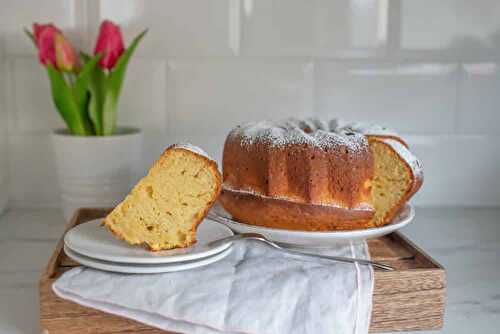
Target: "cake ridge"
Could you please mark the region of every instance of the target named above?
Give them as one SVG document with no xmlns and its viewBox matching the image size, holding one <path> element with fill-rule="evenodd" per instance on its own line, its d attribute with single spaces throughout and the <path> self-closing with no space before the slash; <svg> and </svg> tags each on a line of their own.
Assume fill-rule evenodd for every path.
<svg viewBox="0 0 500 334">
<path fill-rule="evenodd" d="M 310 145 L 321 148 L 326 148 L 331 147 L 337 144 L 344 145 L 348 145 L 352 151 L 356 151 L 359 147 L 357 140 L 362 140 L 364 137 L 348 128 L 340 128 L 338 119 L 333 119 L 327 122 L 315 117 L 312 117 L 301 120 L 294 118 L 289 118 L 278 121 L 271 121 L 267 120 L 255 122 L 251 122 L 239 125 L 230 132 L 228 137 L 233 138 L 239 138 L 240 142 L 243 147 L 247 147 L 259 143 L 265 143 L 275 147 L 285 147 L 289 145 Z"/>
<path fill-rule="evenodd" d="M 294 200 L 288 197 L 284 196 L 268 196 L 251 189 L 234 188 L 230 184 L 222 183 L 222 188 L 223 190 L 241 194 L 246 194 L 266 199 L 284 200 L 285 201 L 294 202 Z M 314 203 L 313 206 L 319 206 L 331 208 L 342 209 L 346 208 L 342 206 L 334 203 Z M 361 203 L 356 207 L 352 208 L 353 210 L 360 211 L 365 211 L 370 212 L 373 208 L 366 203 Z M 299 203 L 301 202 L 296 202 Z"/>
<path fill-rule="evenodd" d="M 257 225 L 307 230 L 355 229 L 389 223 L 396 212 L 419 188 L 424 177 L 420 162 L 410 152 L 407 145 L 393 129 L 368 123 L 347 123 L 335 118 L 326 121 L 319 118 L 310 117 L 304 119 L 290 118 L 274 121 L 267 120 L 239 125 L 230 132 L 226 139 L 223 156 L 223 191 L 219 201 L 237 219 Z M 381 217 L 382 208 L 388 208 L 385 215 Z M 403 182 L 407 190 L 402 197 Z M 377 142 L 382 142 L 387 146 L 380 147 Z M 362 215 L 357 208 L 364 208 Z"/>
</svg>

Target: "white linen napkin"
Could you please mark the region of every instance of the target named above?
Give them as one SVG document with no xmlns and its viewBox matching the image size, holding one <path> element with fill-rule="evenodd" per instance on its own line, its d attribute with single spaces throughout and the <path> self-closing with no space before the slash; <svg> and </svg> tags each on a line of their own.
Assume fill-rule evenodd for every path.
<svg viewBox="0 0 500 334">
<path fill-rule="evenodd" d="M 83 267 L 78 267 L 65 273 L 53 285 L 53 289 L 58 296 L 95 309 L 133 319 L 157 328 L 184 333 L 219 333 L 278 334 L 309 333 L 364 334 L 369 332 L 373 286 L 373 269 L 368 266 L 332 262 L 288 255 L 252 241 L 235 243 L 230 254 L 222 260 L 207 266 L 191 270 L 170 273 L 146 275 L 110 273 Z M 367 244 L 340 246 L 333 250 L 315 252 L 325 254 L 369 259 Z"/>
</svg>

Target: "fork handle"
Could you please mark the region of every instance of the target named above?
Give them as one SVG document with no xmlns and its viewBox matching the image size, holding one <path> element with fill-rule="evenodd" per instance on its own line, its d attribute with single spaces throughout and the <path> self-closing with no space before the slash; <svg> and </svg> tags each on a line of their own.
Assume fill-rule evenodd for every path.
<svg viewBox="0 0 500 334">
<path fill-rule="evenodd" d="M 394 271 L 395 269 L 388 265 L 382 263 L 369 260 L 354 258 L 343 257 L 318 254 L 303 252 L 287 249 L 281 248 L 280 251 L 294 255 L 314 258 L 318 258 L 323 259 L 336 261 L 346 263 L 357 263 L 363 265 L 371 265 L 374 267 L 387 271 Z"/>
<path fill-rule="evenodd" d="M 224 238 L 210 242 L 208 246 L 215 247 L 227 243 L 243 240 L 253 240 L 258 241 L 284 253 L 287 253 L 292 255 L 323 259 L 346 263 L 357 263 L 363 265 L 371 265 L 377 268 L 387 271 L 394 271 L 395 269 L 388 265 L 378 262 L 363 259 L 335 256 L 316 254 L 298 251 L 285 248 L 282 247 L 260 234 L 254 233 L 242 233 L 240 234 L 236 234 L 232 236 Z"/>
</svg>

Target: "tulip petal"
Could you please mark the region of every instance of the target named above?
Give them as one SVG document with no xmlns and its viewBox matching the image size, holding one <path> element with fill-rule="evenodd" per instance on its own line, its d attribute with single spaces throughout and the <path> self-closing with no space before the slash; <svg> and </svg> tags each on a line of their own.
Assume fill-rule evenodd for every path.
<svg viewBox="0 0 500 334">
<path fill-rule="evenodd" d="M 39 58 L 40 62 L 44 65 L 51 64 L 57 68 L 56 60 L 55 47 L 55 35 L 61 31 L 52 24 L 39 24 L 35 23 L 33 26 L 34 31 L 34 35 L 39 52 Z"/>
<path fill-rule="evenodd" d="M 120 56 L 122 55 L 125 49 L 122 35 L 120 27 L 109 20 L 106 20 L 101 23 L 99 34 L 94 51 L 94 54 L 102 53 L 102 57 L 98 64 L 102 67 L 100 68 L 111 70 L 115 65 Z"/>
<path fill-rule="evenodd" d="M 56 63 L 58 68 L 65 71 L 74 71 L 78 68 L 79 64 L 79 60 L 78 55 L 68 40 L 64 36 L 62 33 L 57 33 L 55 36 Z"/>
</svg>

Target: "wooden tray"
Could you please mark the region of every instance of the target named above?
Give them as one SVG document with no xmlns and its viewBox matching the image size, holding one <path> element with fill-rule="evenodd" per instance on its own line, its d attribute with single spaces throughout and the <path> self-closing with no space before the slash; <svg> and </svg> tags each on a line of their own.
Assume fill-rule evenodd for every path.
<svg viewBox="0 0 500 334">
<path fill-rule="evenodd" d="M 371 256 L 374 260 L 385 262 L 398 269 L 394 272 L 375 271 L 375 281 L 370 332 L 440 329 L 442 327 L 444 313 L 446 284 L 444 268 L 400 233 L 395 233 L 381 238 L 368 241 Z M 64 272 L 78 265 L 67 257 L 63 250 L 63 238 L 61 238 L 39 282 L 40 300 L 40 321 L 45 334 L 68 334 L 91 333 L 95 334 L 114 333 L 130 333 L 157 334 L 165 332 L 137 322 L 89 308 L 58 298 L 51 289 L 52 283 Z M 74 226 L 106 215 L 109 209 L 79 209 L 65 231 Z"/>
</svg>

